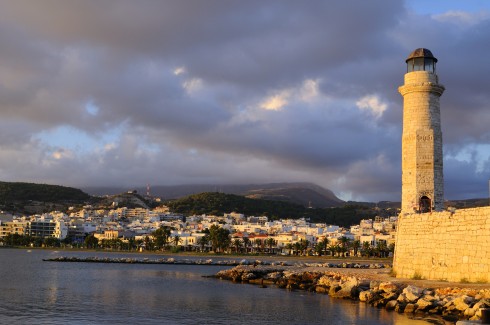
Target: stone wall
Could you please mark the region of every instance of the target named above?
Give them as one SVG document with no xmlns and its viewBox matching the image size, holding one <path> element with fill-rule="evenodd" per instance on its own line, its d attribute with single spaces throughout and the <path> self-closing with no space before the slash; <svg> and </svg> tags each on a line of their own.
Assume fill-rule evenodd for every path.
<svg viewBox="0 0 490 325">
<path fill-rule="evenodd" d="M 456 210 L 452 212 L 446 211 L 420 214 L 400 215 L 398 222 L 398 226 L 393 269 L 397 277 L 404 278 L 422 278 L 436 280 L 445 280 L 453 282 L 490 282 L 490 207 L 477 208 Z"/>
</svg>

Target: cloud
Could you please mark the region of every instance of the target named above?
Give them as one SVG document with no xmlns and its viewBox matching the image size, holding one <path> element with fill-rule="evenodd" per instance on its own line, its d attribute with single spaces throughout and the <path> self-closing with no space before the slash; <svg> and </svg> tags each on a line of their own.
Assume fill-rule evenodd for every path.
<svg viewBox="0 0 490 325">
<path fill-rule="evenodd" d="M 287 98 L 291 95 L 286 91 L 284 91 L 279 94 L 271 96 L 267 98 L 261 103 L 260 107 L 264 109 L 269 110 L 277 111 L 282 109 L 282 108 L 288 104 Z"/>
<path fill-rule="evenodd" d="M 490 65 L 486 63 L 490 19 L 485 12 L 454 10 L 432 15 L 418 14 L 409 8 L 410 2 L 376 0 L 351 3 L 311 1 L 306 4 L 295 1 L 150 1 L 119 0 L 116 7 L 111 1 L 77 0 L 66 2 L 55 0 L 36 2 L 20 0 L 2 3 L 0 7 L 0 173 L 1 179 L 54 183 L 73 186 L 104 185 L 136 186 L 147 183 L 158 184 L 288 181 L 312 181 L 348 198 L 376 200 L 398 200 L 400 196 L 400 158 L 402 99 L 396 88 L 402 84 L 406 57 L 415 48 L 428 47 L 438 59 L 438 74 L 446 89 L 441 101 L 448 196 L 458 197 L 458 183 L 474 195 L 486 195 L 479 185 L 488 168 L 489 104 Z M 461 160 L 462 153 L 477 151 L 471 159 Z"/>
<path fill-rule="evenodd" d="M 378 118 L 382 116 L 383 112 L 387 109 L 387 104 L 381 102 L 381 100 L 375 95 L 368 95 L 363 97 L 356 102 L 357 107 L 361 110 L 370 112 L 372 115 Z"/>
</svg>

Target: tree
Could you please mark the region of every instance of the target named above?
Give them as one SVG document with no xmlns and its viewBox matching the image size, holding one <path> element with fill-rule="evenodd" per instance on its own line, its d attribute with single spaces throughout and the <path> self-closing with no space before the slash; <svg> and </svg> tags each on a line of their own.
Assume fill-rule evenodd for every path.
<svg viewBox="0 0 490 325">
<path fill-rule="evenodd" d="M 386 252 L 388 249 L 388 248 L 387 244 L 385 240 L 380 240 L 377 242 L 376 251 L 378 252 L 378 256 L 381 257 L 385 257 Z"/>
<path fill-rule="evenodd" d="M 337 251 L 338 245 L 332 244 L 331 243 L 328 247 L 328 250 L 330 250 L 332 257 L 336 255 L 335 254 Z"/>
<path fill-rule="evenodd" d="M 216 225 L 212 225 L 209 229 L 209 236 L 211 243 L 213 251 L 218 252 L 224 252 L 230 245 L 231 240 L 229 236 L 230 234 L 229 230 L 228 230 Z"/>
<path fill-rule="evenodd" d="M 288 255 L 292 255 L 292 252 L 294 247 L 292 243 L 287 243 L 285 246 L 285 247 L 288 251 Z"/>
<path fill-rule="evenodd" d="M 242 238 L 244 249 L 245 247 L 245 253 L 248 253 L 248 247 L 250 247 L 251 243 L 250 239 L 248 237 L 244 237 Z"/>
<path fill-rule="evenodd" d="M 235 248 L 235 252 L 238 254 L 240 249 L 242 246 L 242 242 L 239 238 L 235 238 L 232 243 L 232 244 Z"/>
<path fill-rule="evenodd" d="M 354 251 L 354 256 L 357 256 L 358 254 L 359 249 L 361 248 L 361 244 L 360 240 L 354 240 L 352 244 L 352 247 Z"/>
<path fill-rule="evenodd" d="M 344 236 L 340 237 L 339 240 L 340 244 L 342 255 L 343 253 L 343 257 L 347 256 L 345 255 L 348 250 L 350 241 L 350 239 Z"/>
<path fill-rule="evenodd" d="M 323 250 L 323 246 L 321 242 L 319 242 L 315 245 L 314 249 L 316 254 L 317 252 L 318 256 L 322 256 Z"/>
<path fill-rule="evenodd" d="M 299 255 L 299 254 L 302 249 L 302 244 L 300 242 L 296 242 L 293 244 L 295 255 Z"/>
<path fill-rule="evenodd" d="M 152 235 L 155 240 L 155 245 L 162 250 L 166 249 L 165 248 L 168 244 L 171 233 L 171 228 L 167 226 L 162 226 L 155 230 L 152 234 Z"/>
<path fill-rule="evenodd" d="M 324 251 L 326 254 L 327 250 L 327 247 L 329 243 L 329 241 L 328 237 L 324 237 L 317 245 L 316 249 L 317 253 L 321 256 L 323 253 Z"/>
<path fill-rule="evenodd" d="M 58 238 L 50 237 L 46 237 L 45 239 L 44 237 L 43 244 L 47 247 L 60 247 L 60 240 L 56 239 Z"/>
<path fill-rule="evenodd" d="M 369 257 L 371 254 L 371 246 L 369 242 L 365 241 L 361 243 L 363 244 L 362 245 L 361 252 L 363 256 L 365 256 Z"/>
<path fill-rule="evenodd" d="M 153 241 L 148 237 L 150 236 L 145 236 L 144 240 L 145 248 L 145 249 L 149 250 L 153 250 L 154 249 L 154 245 Z"/>
<path fill-rule="evenodd" d="M 177 235 L 175 235 L 174 237 L 173 235 L 172 241 L 174 245 L 175 246 L 179 246 L 182 241 L 181 237 Z"/>
<path fill-rule="evenodd" d="M 390 245 L 389 243 L 388 249 L 389 253 L 390 253 L 394 254 L 395 248 L 395 243 L 391 243 Z"/>
<path fill-rule="evenodd" d="M 97 238 L 92 234 L 87 236 L 86 235 L 84 242 L 86 247 L 90 249 L 94 249 L 98 247 L 99 242 Z"/>
<path fill-rule="evenodd" d="M 309 241 L 305 239 L 301 239 L 299 243 L 300 243 L 300 249 L 303 255 L 307 255 L 307 251 L 310 245 L 310 243 Z"/>
<path fill-rule="evenodd" d="M 201 253 L 203 250 L 204 252 L 205 246 L 209 244 L 209 235 L 205 234 L 207 235 L 205 235 L 201 237 L 197 240 L 197 244 L 200 245 L 201 249 Z"/>
<path fill-rule="evenodd" d="M 254 243 L 256 251 L 261 252 L 262 246 L 263 248 L 263 241 L 261 239 L 257 238 L 254 241 Z"/>
<path fill-rule="evenodd" d="M 274 253 L 273 246 L 277 245 L 277 241 L 275 240 L 271 237 L 266 240 L 266 244 L 268 245 L 269 249 L 269 253 L 273 253 L 273 251 Z"/>
</svg>

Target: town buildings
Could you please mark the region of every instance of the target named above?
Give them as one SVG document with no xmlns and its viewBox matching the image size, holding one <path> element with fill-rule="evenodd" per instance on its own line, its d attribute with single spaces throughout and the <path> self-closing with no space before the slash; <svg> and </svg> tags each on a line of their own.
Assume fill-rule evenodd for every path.
<svg viewBox="0 0 490 325">
<path fill-rule="evenodd" d="M 169 245 L 177 244 L 188 250 L 210 249 L 210 245 L 202 245 L 201 239 L 206 235 L 205 231 L 214 225 L 230 231 L 230 238 L 237 246 L 240 241 L 244 253 L 256 250 L 263 251 L 267 248 L 275 253 L 289 254 L 297 243 L 308 246 L 302 253 L 314 254 L 316 244 L 327 242 L 332 248 L 346 239 L 352 243 L 358 241 L 361 245 L 365 242 L 375 249 L 381 241 L 385 247 L 394 243 L 397 217 L 383 218 L 378 217 L 373 220 L 362 220 L 360 224 L 345 229 L 338 226 L 319 223 L 312 223 L 304 219 L 286 219 L 270 221 L 266 216 L 246 216 L 240 213 L 234 212 L 220 216 L 208 215 L 196 215 L 185 218 L 181 215 L 171 213 L 165 206 L 154 209 L 115 207 L 115 209 L 96 209 L 90 206 L 85 206 L 77 211 L 71 210 L 69 214 L 56 211 L 39 215 L 16 217 L 12 221 L 0 222 L 0 241 L 13 234 L 23 235 L 39 238 L 54 238 L 70 245 L 83 245 L 86 237 L 92 235 L 101 243 L 105 241 L 120 240 L 124 242 L 133 241 L 145 242 L 158 228 L 166 226 L 170 231 Z"/>
</svg>

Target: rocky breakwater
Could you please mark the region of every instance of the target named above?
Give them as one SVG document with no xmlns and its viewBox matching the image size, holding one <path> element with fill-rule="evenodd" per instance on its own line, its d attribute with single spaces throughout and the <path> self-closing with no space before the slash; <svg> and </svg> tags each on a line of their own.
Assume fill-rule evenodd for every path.
<svg viewBox="0 0 490 325">
<path fill-rule="evenodd" d="M 214 277 L 221 279 L 244 283 L 258 284 L 263 286 L 274 285 L 280 288 L 304 290 L 327 294 L 334 298 L 351 299 L 360 301 L 379 308 L 383 308 L 416 317 L 429 318 L 434 322 L 444 323 L 443 320 L 454 322 L 465 319 L 479 322 L 482 317 L 482 311 L 490 307 L 490 289 L 446 288 L 424 288 L 393 281 L 383 281 L 375 280 L 376 272 L 359 274 L 352 272 L 343 272 L 347 269 L 334 271 L 332 270 L 308 267 L 304 268 L 282 266 L 260 266 L 256 267 L 243 265 L 218 272 Z"/>
<path fill-rule="evenodd" d="M 42 261 L 55 262 L 67 262 L 90 263 L 109 263 L 132 264 L 162 264 L 185 265 L 199 265 L 222 266 L 227 266 L 248 265 L 252 264 L 271 265 L 271 262 L 261 261 L 236 260 L 226 259 L 221 260 L 207 259 L 177 259 L 172 257 L 168 258 L 160 258 L 156 259 L 144 258 L 132 258 L 124 257 L 120 258 L 100 257 L 66 257 L 62 256 L 60 257 L 56 257 L 45 259 Z M 288 264 L 280 263 L 284 266 Z"/>
</svg>

